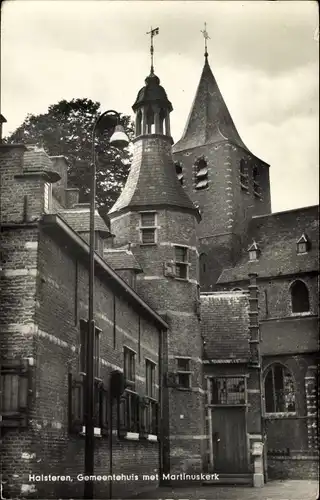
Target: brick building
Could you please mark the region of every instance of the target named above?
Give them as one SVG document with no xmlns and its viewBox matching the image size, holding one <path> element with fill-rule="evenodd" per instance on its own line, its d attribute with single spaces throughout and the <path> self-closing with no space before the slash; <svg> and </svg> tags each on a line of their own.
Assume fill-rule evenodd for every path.
<svg viewBox="0 0 320 500">
<path fill-rule="evenodd" d="M 240 139 L 209 66 L 207 57 L 183 138 L 173 146 L 170 129 L 171 102 L 152 69 L 133 106 L 136 127 L 133 161 L 126 185 L 109 213 L 110 228 L 96 211 L 95 300 L 96 333 L 95 338 L 95 473 L 108 476 L 125 474 L 123 478 L 95 482 L 96 498 L 129 497 L 138 492 L 157 487 L 159 477 L 174 480 L 179 473 L 217 472 L 225 482 L 245 482 L 261 487 L 267 475 L 309 476 L 316 464 L 317 433 L 315 428 L 316 376 L 317 211 L 315 206 L 272 215 L 270 201 L 269 166 L 252 154 Z M 63 157 L 49 157 L 41 148 L 0 144 L 1 199 L 1 397 L 2 465 L 4 493 L 10 497 L 59 498 L 81 498 L 84 481 L 34 481 L 28 474 L 76 477 L 83 473 L 85 428 L 84 423 L 83 386 L 86 374 L 85 336 L 88 305 L 89 206 L 79 203 L 77 190 L 67 187 L 67 163 Z M 122 394 L 114 394 L 113 381 L 123 372 L 126 388 Z"/>
</svg>

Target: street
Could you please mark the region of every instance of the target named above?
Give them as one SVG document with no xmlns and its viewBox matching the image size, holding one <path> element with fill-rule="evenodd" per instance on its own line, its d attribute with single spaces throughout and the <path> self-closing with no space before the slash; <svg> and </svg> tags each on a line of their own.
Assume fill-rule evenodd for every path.
<svg viewBox="0 0 320 500">
<path fill-rule="evenodd" d="M 314 480 L 287 480 L 283 481 L 270 481 L 262 488 L 255 488 L 244 486 L 209 486 L 180 488 L 166 487 L 159 488 L 156 492 L 138 496 L 137 499 L 153 500 L 317 500 L 319 496 L 319 489 L 318 482 Z"/>
</svg>

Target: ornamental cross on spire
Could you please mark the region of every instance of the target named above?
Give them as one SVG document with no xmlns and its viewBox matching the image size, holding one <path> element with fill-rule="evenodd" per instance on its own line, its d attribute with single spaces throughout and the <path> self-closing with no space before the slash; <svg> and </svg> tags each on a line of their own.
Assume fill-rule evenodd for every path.
<svg viewBox="0 0 320 500">
<path fill-rule="evenodd" d="M 157 28 L 153 29 L 152 26 L 150 32 L 147 32 L 148 35 L 150 35 L 150 45 L 151 63 L 151 72 L 153 75 L 154 71 L 154 64 L 153 66 L 154 60 L 153 56 L 154 54 L 153 37 L 159 34 L 159 28 Z"/>
<path fill-rule="evenodd" d="M 207 40 L 210 39 L 210 38 L 207 31 L 207 25 L 205 21 L 204 26 L 204 30 L 201 30 L 201 32 L 203 35 L 205 42 L 205 58 L 209 57 L 208 56 L 207 47 Z"/>
</svg>

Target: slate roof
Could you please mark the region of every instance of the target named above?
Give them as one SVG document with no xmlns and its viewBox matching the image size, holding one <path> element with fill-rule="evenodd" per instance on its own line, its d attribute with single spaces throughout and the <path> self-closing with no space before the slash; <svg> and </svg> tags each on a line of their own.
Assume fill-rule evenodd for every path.
<svg viewBox="0 0 320 500">
<path fill-rule="evenodd" d="M 134 270 L 138 272 L 142 272 L 142 269 L 132 252 L 128 249 L 104 249 L 104 259 L 115 271 L 120 270 L 130 269 Z"/>
<path fill-rule="evenodd" d="M 127 208 L 146 209 L 152 209 L 153 207 L 166 206 L 182 208 L 191 212 L 200 217 L 198 210 L 193 203 L 181 185 L 177 177 L 175 167 L 172 159 L 170 138 L 163 136 L 144 136 L 135 143 L 135 147 L 131 169 L 124 188 L 116 202 L 109 212 L 111 214 L 122 211 Z"/>
<path fill-rule="evenodd" d="M 241 281 L 247 281 L 249 272 L 257 273 L 259 277 L 271 277 L 317 271 L 319 266 L 319 206 L 311 206 L 263 216 L 256 216 L 252 218 L 249 228 L 249 245 L 255 240 L 259 248 L 259 257 L 257 261 L 249 261 L 247 248 L 243 248 L 243 256 L 233 268 L 225 269 L 219 277 L 218 284 Z M 310 250 L 305 254 L 297 254 L 297 243 L 302 234 L 306 234 L 311 245 Z"/>
<path fill-rule="evenodd" d="M 90 228 L 90 212 L 89 208 L 79 208 L 75 208 L 69 209 L 59 211 L 59 216 L 63 218 L 72 229 L 77 232 L 89 232 Z M 109 229 L 99 214 L 96 209 L 95 216 L 95 230 L 106 235 L 111 234 Z"/>
<path fill-rule="evenodd" d="M 227 141 L 239 146 L 250 152 L 243 142 L 238 133 L 222 95 L 206 58 L 201 77 L 182 138 L 173 146 L 173 153 L 191 148 L 199 147 L 208 144 L 213 144 L 223 141 Z"/>
<path fill-rule="evenodd" d="M 25 151 L 23 159 L 23 169 L 24 173 L 29 172 L 45 172 L 48 176 L 51 182 L 58 182 L 61 178 L 59 172 L 55 171 L 53 162 L 43 148 L 35 145 L 26 145 L 27 150 Z"/>
<path fill-rule="evenodd" d="M 150 75 L 145 79 L 146 85 L 139 91 L 135 102 L 132 107 L 135 112 L 138 108 L 146 104 L 152 104 L 157 103 L 161 107 L 168 108 L 170 112 L 173 110 L 171 102 L 168 100 L 166 92 L 164 88 L 160 84 L 160 79 L 151 71 Z"/>
<path fill-rule="evenodd" d="M 201 330 L 204 342 L 204 360 L 210 360 L 240 361 L 244 362 L 248 361 L 250 357 L 249 340 L 249 298 L 248 293 L 241 292 L 216 292 L 200 294 L 201 306 Z"/>
</svg>

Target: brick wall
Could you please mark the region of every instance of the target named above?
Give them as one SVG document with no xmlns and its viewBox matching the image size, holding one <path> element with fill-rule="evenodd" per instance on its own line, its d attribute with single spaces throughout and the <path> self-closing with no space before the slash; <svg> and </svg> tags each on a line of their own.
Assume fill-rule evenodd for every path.
<svg viewBox="0 0 320 500">
<path fill-rule="evenodd" d="M 28 474 L 69 474 L 74 477 L 79 473 L 83 473 L 84 463 L 84 437 L 68 435 L 68 372 L 79 373 L 79 319 L 88 317 L 87 302 L 88 278 L 85 263 L 76 260 L 73 253 L 43 231 L 38 239 L 38 228 L 27 229 L 12 229 L 2 233 L 3 272 L 2 320 L 1 354 L 8 358 L 33 357 L 36 363 L 32 367 L 32 394 L 30 398 L 28 428 L 20 430 L 5 430 L 3 437 L 3 473 L 8 478 L 7 491 L 11 496 L 31 495 L 39 498 L 64 497 L 80 498 L 83 494 L 83 483 L 75 481 L 71 483 L 28 483 Z M 111 371 L 116 368 L 123 370 L 123 344 L 137 351 L 137 392 L 145 395 L 145 357 L 157 362 L 156 377 L 158 373 L 159 332 L 149 319 L 141 317 L 141 329 L 138 333 L 139 316 L 121 296 L 116 296 L 116 335 L 114 344 L 113 313 L 113 293 L 111 287 L 96 278 L 95 291 L 96 324 L 101 330 L 101 378 L 107 382 Z M 113 452 L 113 474 L 153 474 L 159 467 L 159 443 L 121 441 L 114 435 Z M 97 473 L 110 474 L 108 438 L 96 438 L 95 465 Z M 114 485 L 114 495 L 131 495 L 143 489 L 154 488 L 157 482 L 139 481 Z M 103 482 L 96 486 L 97 498 L 106 498 L 108 494 L 108 483 Z"/>
<path fill-rule="evenodd" d="M 116 235 L 115 244 L 124 243 L 123 236 L 130 237 L 131 249 L 144 272 L 137 275 L 137 290 L 141 297 L 161 314 L 165 315 L 169 328 L 167 343 L 168 358 L 167 363 L 167 371 L 173 374 L 177 369 L 176 356 L 189 357 L 192 374 L 190 390 L 171 387 L 164 388 L 164 401 L 166 428 L 164 432 L 169 438 L 164 467 L 172 473 L 194 470 L 201 470 L 205 454 L 206 442 L 204 427 L 204 402 L 205 396 L 202 386 L 202 342 L 197 312 L 198 296 L 198 263 L 197 244 L 195 227 L 196 221 L 194 216 L 179 210 L 159 209 L 157 213 L 157 245 L 141 245 L 139 228 L 140 214 L 134 211 L 112 220 L 111 225 L 112 233 Z M 165 276 L 164 269 L 165 263 L 175 260 L 174 245 L 184 245 L 188 247 L 189 261 L 189 273 L 188 280 L 181 280 Z"/>
<path fill-rule="evenodd" d="M 206 291 L 213 290 L 216 282 L 223 268 L 232 266 L 239 257 L 243 246 L 247 246 L 247 229 L 252 216 L 271 212 L 270 198 L 269 167 L 264 163 L 227 142 L 214 145 L 209 145 L 174 154 L 174 160 L 182 163 L 184 184 L 185 189 L 193 201 L 198 204 L 202 215 L 202 220 L 197 229 L 200 246 L 200 253 L 205 254 L 206 270 L 202 273 L 201 290 Z M 202 154 L 208 162 L 208 168 L 209 188 L 204 190 L 194 190 L 194 163 Z M 240 159 L 245 159 L 248 163 L 246 169 L 248 176 L 248 190 L 242 190 L 240 184 Z M 254 165 L 257 165 L 259 173 L 259 183 L 262 192 L 261 199 L 254 196 L 253 189 L 252 170 Z"/>
</svg>

